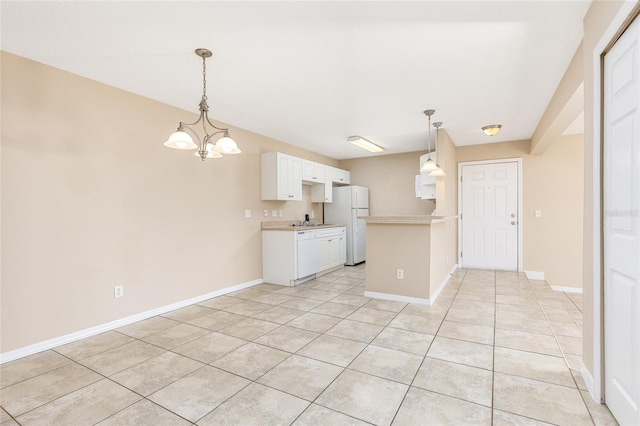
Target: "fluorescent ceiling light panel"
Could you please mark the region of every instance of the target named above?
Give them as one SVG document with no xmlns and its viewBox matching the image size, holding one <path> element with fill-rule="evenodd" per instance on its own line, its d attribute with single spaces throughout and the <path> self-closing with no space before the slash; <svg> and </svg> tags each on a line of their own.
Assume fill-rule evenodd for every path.
<svg viewBox="0 0 640 426">
<path fill-rule="evenodd" d="M 378 153 L 385 152 L 383 148 L 359 136 L 350 136 L 347 140 L 351 143 L 370 152 L 374 153 Z"/>
</svg>

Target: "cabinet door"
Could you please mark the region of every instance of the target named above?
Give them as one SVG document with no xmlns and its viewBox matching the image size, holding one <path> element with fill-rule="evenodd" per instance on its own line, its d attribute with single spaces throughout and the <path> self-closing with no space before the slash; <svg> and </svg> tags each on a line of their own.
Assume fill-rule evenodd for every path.
<svg viewBox="0 0 640 426">
<path fill-rule="evenodd" d="M 342 185 L 346 185 L 350 184 L 350 172 L 348 171 L 336 168 L 332 168 L 332 181 Z"/>
<path fill-rule="evenodd" d="M 327 239 L 321 239 L 318 244 L 319 250 L 318 249 L 319 255 L 319 260 L 318 271 L 322 271 L 330 268 L 330 258 L 331 260 L 330 251 L 330 241 Z"/>
<path fill-rule="evenodd" d="M 324 202 L 329 203 L 333 202 L 332 201 L 333 190 L 333 186 L 331 181 L 326 181 L 324 185 Z"/>
<path fill-rule="evenodd" d="M 276 200 L 289 201 L 302 199 L 302 159 L 285 154 L 276 152 L 261 153 L 261 200 Z"/>
<path fill-rule="evenodd" d="M 436 186 L 435 184 L 431 184 L 429 185 L 422 185 L 421 194 L 421 199 L 425 199 L 434 200 L 436 199 Z"/>
<path fill-rule="evenodd" d="M 340 265 L 340 255 L 341 257 L 340 248 L 340 238 L 338 237 L 334 237 L 333 239 L 329 241 L 330 245 L 330 267 L 334 267 Z"/>
<path fill-rule="evenodd" d="M 314 163 L 314 165 L 313 182 L 322 183 L 326 182 L 326 177 L 325 179 L 326 171 L 326 166 L 322 164 L 318 163 Z"/>
<path fill-rule="evenodd" d="M 291 179 L 292 161 L 292 157 L 282 154 L 278 154 L 277 159 L 277 197 L 278 200 L 285 200 L 290 199 L 291 191 L 290 193 Z"/>
<path fill-rule="evenodd" d="M 312 161 L 306 160 L 302 160 L 302 180 L 309 181 L 313 181 L 313 179 L 315 171 L 315 163 Z"/>
<path fill-rule="evenodd" d="M 288 177 L 289 195 L 288 199 L 293 200 L 302 200 L 302 159 L 294 157 L 290 157 L 290 169 Z"/>
<path fill-rule="evenodd" d="M 316 184 L 312 185 L 312 202 L 325 203 L 331 203 L 332 201 L 333 187 L 330 181 L 324 183 Z"/>
</svg>

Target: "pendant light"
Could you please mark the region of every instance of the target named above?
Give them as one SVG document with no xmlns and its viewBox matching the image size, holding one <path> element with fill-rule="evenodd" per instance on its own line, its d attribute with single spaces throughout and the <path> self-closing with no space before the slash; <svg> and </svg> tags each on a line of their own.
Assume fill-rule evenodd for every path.
<svg viewBox="0 0 640 426">
<path fill-rule="evenodd" d="M 446 175 L 442 168 L 436 162 L 436 167 L 430 172 L 429 176 L 433 176 L 437 177 L 442 176 L 446 176 Z M 437 122 L 433 123 L 433 125 L 436 129 L 436 149 L 437 151 L 438 130 L 439 128 L 442 124 L 442 122 Z"/>
<path fill-rule="evenodd" d="M 196 55 L 202 58 L 203 76 L 203 94 L 199 106 L 200 116 L 194 123 L 186 123 L 180 122 L 176 132 L 175 131 L 163 145 L 171 148 L 184 150 L 199 149 L 194 155 L 200 157 L 203 161 L 208 158 L 221 158 L 225 154 L 239 154 L 241 151 L 234 140 L 230 137 L 228 128 L 220 128 L 213 125 L 209 119 L 208 114 L 209 107 L 207 103 L 206 86 L 206 58 L 211 57 L 213 53 L 207 49 L 200 48 L 195 50 Z M 198 133 L 191 127 L 196 125 L 202 121 L 202 129 L 205 135 L 201 141 Z M 222 137 L 214 144 L 212 140 L 213 136 L 222 134 Z M 194 143 L 193 139 L 189 133 L 190 133 L 198 139 L 198 144 Z M 207 129 L 207 124 L 215 130 L 210 133 Z"/>
<path fill-rule="evenodd" d="M 426 172 L 430 172 L 436 169 L 437 165 L 431 157 L 431 141 L 430 137 L 431 121 L 431 117 L 436 111 L 432 109 L 424 110 L 424 114 L 427 115 L 429 121 L 428 132 L 428 149 L 429 151 L 428 158 L 425 162 L 420 169 L 420 173 Z"/>
</svg>

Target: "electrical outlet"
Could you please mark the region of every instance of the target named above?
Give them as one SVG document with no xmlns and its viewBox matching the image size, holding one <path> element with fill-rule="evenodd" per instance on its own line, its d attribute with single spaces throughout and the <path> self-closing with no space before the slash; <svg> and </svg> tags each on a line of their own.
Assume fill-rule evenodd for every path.
<svg viewBox="0 0 640 426">
<path fill-rule="evenodd" d="M 403 269 L 397 269 L 397 279 L 401 279 L 400 280 L 404 278 L 404 273 Z"/>
<path fill-rule="evenodd" d="M 263 210 L 263 215 L 264 217 L 268 217 L 268 210 L 266 209 Z"/>
<path fill-rule="evenodd" d="M 247 218 L 251 218 L 252 214 L 251 210 L 245 210 L 244 213 L 244 217 Z"/>
<path fill-rule="evenodd" d="M 124 293 L 123 285 L 119 285 L 114 287 L 114 298 L 118 298 L 123 297 Z"/>
<path fill-rule="evenodd" d="M 314 210 L 311 210 L 310 217 L 312 219 L 316 218 L 315 217 L 315 213 Z"/>
<path fill-rule="evenodd" d="M 282 219 L 283 215 L 283 210 L 279 210 L 279 217 L 281 217 Z"/>
<path fill-rule="evenodd" d="M 536 218 L 540 218 L 541 216 L 541 210 L 535 210 L 534 214 Z"/>
</svg>

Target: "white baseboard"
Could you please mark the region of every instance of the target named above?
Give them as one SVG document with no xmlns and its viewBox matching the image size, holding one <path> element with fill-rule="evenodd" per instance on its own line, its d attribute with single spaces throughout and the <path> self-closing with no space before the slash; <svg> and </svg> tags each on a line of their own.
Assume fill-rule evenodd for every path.
<svg viewBox="0 0 640 426">
<path fill-rule="evenodd" d="M 453 267 L 445 277 L 438 288 L 433 294 L 430 299 L 430 304 L 433 304 L 439 295 L 442 290 L 444 289 L 452 275 L 453 275 L 458 266 L 457 264 L 453 264 L 455 265 Z"/>
<path fill-rule="evenodd" d="M 599 404 L 602 402 L 594 397 L 595 394 L 594 390 L 594 380 L 592 376 L 584 364 L 583 362 L 581 365 L 581 375 L 584 382 L 592 398 L 596 402 Z"/>
<path fill-rule="evenodd" d="M 570 293 L 575 293 L 580 294 L 584 293 L 582 288 L 572 287 L 554 286 L 551 286 L 551 288 L 555 291 Z"/>
<path fill-rule="evenodd" d="M 263 283 L 263 279 L 258 279 L 230 287 L 185 300 L 137 314 L 103 324 L 51 339 L 7 352 L 0 354 L 0 364 L 4 363 L 50 349 L 85 338 L 159 315 L 209 299 Z"/>
<path fill-rule="evenodd" d="M 544 272 L 538 271 L 524 271 L 528 279 L 533 280 L 544 280 Z"/>
<path fill-rule="evenodd" d="M 381 293 L 365 291 L 363 296 L 371 298 L 386 300 L 402 302 L 407 303 L 424 304 L 428 305 L 431 304 L 430 299 L 418 298 L 385 293 Z"/>
<path fill-rule="evenodd" d="M 404 296 L 394 294 L 365 291 L 363 296 L 372 298 L 379 299 L 409 303 L 432 305 L 440 293 L 445 287 L 449 280 L 452 275 L 458 267 L 456 263 L 451 270 L 444 279 L 434 294 L 433 297 L 429 299 Z"/>
</svg>

